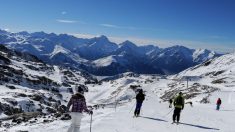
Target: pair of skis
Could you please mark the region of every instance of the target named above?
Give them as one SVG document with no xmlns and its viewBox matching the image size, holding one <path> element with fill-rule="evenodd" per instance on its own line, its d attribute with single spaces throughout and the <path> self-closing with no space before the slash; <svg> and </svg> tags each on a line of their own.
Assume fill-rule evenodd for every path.
<svg viewBox="0 0 235 132">
<path fill-rule="evenodd" d="M 173 122 L 170 124 L 174 124 L 179 125 L 181 123 L 179 122 Z"/>
<path fill-rule="evenodd" d="M 136 116 L 135 114 L 133 117 L 133 118 L 137 118 L 141 116 L 140 115 Z"/>
</svg>

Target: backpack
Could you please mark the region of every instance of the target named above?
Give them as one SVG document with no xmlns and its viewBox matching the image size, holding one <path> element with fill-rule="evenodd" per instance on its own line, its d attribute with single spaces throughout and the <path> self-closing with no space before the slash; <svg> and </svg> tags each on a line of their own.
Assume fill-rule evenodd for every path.
<svg viewBox="0 0 235 132">
<path fill-rule="evenodd" d="M 174 104 L 177 105 L 184 105 L 183 97 L 181 96 L 179 96 L 175 99 Z"/>
<path fill-rule="evenodd" d="M 219 105 L 221 104 L 221 100 L 219 98 L 217 101 L 218 106 Z"/>
<path fill-rule="evenodd" d="M 145 99 L 145 95 L 143 94 L 139 94 L 141 93 L 137 94 L 136 99 L 138 102 L 143 102 Z"/>
</svg>

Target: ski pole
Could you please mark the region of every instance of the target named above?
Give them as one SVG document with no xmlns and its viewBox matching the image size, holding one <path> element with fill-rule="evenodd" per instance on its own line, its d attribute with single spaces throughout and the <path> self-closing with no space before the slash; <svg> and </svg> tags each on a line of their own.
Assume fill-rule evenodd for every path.
<svg viewBox="0 0 235 132">
<path fill-rule="evenodd" d="M 170 114 L 173 110 L 173 107 L 167 114 L 162 117 L 165 117 Z"/>
<path fill-rule="evenodd" d="M 131 113 L 131 112 L 133 109 L 135 105 L 136 104 L 134 104 L 131 109 L 129 113 Z"/>
<path fill-rule="evenodd" d="M 90 132 L 91 132 L 92 126 L 92 115 L 94 114 L 91 114 L 90 127 Z"/>
</svg>

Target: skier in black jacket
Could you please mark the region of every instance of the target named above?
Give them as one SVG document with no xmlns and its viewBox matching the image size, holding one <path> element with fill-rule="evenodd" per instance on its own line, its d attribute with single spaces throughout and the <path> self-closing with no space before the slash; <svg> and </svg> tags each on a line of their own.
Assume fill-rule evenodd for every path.
<svg viewBox="0 0 235 132">
<path fill-rule="evenodd" d="M 138 117 L 139 116 L 142 104 L 145 99 L 145 94 L 143 94 L 143 90 L 141 89 L 140 89 L 138 94 L 136 96 L 136 108 L 134 112 L 134 116 Z"/>
</svg>

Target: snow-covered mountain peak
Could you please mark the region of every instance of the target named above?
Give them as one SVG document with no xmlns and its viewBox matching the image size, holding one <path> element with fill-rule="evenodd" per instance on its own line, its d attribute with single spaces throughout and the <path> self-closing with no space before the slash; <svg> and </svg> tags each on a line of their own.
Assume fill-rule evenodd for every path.
<svg viewBox="0 0 235 132">
<path fill-rule="evenodd" d="M 120 44 L 121 47 L 136 48 L 138 47 L 132 42 L 128 40 L 125 41 Z"/>
<path fill-rule="evenodd" d="M 31 34 L 26 31 L 22 31 L 15 34 L 26 36 L 29 36 Z"/>
<path fill-rule="evenodd" d="M 0 28 L 0 34 L 6 34 L 9 33 L 5 30 L 1 30 Z"/>
<path fill-rule="evenodd" d="M 182 51 L 184 53 L 190 51 L 192 51 L 192 49 L 190 49 L 184 46 L 178 45 L 173 46 L 165 49 L 167 49 L 173 51 L 178 51 L 176 52 Z"/>
<path fill-rule="evenodd" d="M 217 53 L 216 52 L 205 49 L 196 49 L 193 53 L 193 60 L 196 62 L 203 62 L 216 56 L 217 56 Z"/>
<path fill-rule="evenodd" d="M 102 42 L 109 42 L 109 39 L 104 35 L 103 35 L 93 38 L 97 41 Z"/>
<path fill-rule="evenodd" d="M 198 65 L 194 67 L 192 67 L 183 71 L 177 75 L 178 77 L 185 76 L 205 76 L 213 78 L 221 78 L 219 77 L 228 78 L 234 78 L 235 72 L 235 53 L 230 53 L 210 60 Z M 230 76 L 231 75 L 233 76 Z"/>
<path fill-rule="evenodd" d="M 48 35 L 48 34 L 42 31 L 38 32 L 35 32 L 30 34 L 34 37 L 44 37 Z"/>
<path fill-rule="evenodd" d="M 52 51 L 51 56 L 53 56 L 59 53 L 65 54 L 69 54 L 71 52 L 67 49 L 66 49 L 60 45 L 55 45 L 53 52 Z"/>
</svg>

